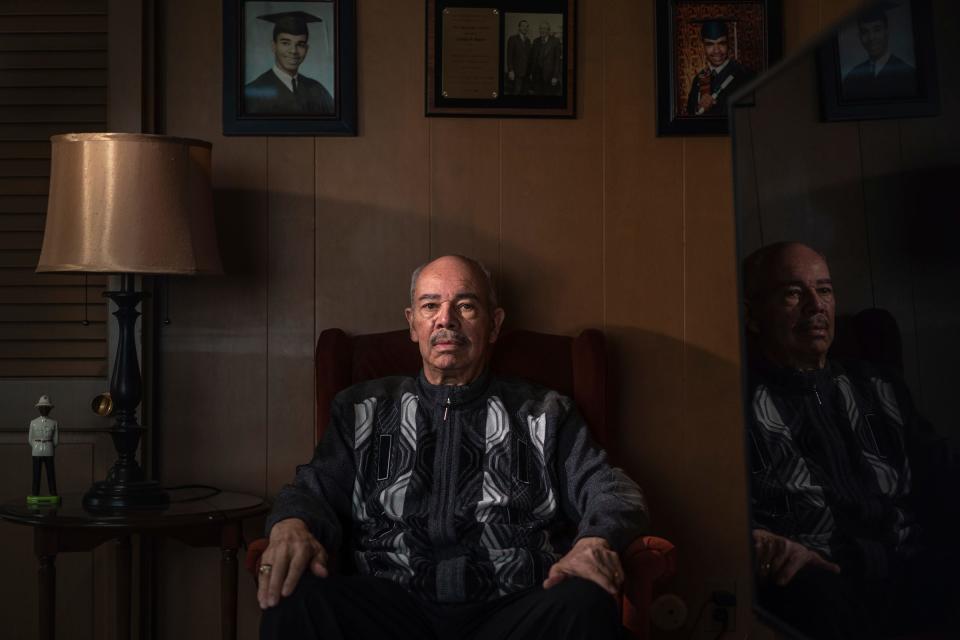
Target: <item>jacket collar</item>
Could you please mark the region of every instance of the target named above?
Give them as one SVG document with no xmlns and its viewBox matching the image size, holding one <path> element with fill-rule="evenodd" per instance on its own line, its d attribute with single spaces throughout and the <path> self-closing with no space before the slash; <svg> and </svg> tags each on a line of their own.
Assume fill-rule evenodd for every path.
<svg viewBox="0 0 960 640">
<path fill-rule="evenodd" d="M 834 361 L 828 359 L 824 368 L 813 370 L 801 370 L 775 365 L 761 355 L 751 359 L 750 366 L 750 376 L 754 384 L 762 383 L 789 390 L 802 391 L 825 386 L 835 380 L 842 371 Z"/>
<path fill-rule="evenodd" d="M 465 385 L 435 385 L 430 383 L 421 368 L 417 381 L 420 396 L 430 404 L 447 404 L 449 398 L 449 405 L 453 407 L 466 405 L 484 396 L 492 377 L 488 369 L 484 369 L 478 378 Z"/>
</svg>

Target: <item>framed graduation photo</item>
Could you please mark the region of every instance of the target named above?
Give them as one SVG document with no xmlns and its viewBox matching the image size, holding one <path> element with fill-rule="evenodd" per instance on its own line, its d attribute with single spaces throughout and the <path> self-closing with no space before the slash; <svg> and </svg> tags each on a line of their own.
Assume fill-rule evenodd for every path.
<svg viewBox="0 0 960 640">
<path fill-rule="evenodd" d="M 656 0 L 657 98 L 657 135 L 725 134 L 729 132 L 727 103 L 731 97 L 769 67 L 781 54 L 781 0 Z"/>
<path fill-rule="evenodd" d="M 357 135 L 356 79 L 356 27 L 355 0 L 296 1 L 224 0 L 224 56 L 223 131 L 225 135 Z"/>
<path fill-rule="evenodd" d="M 940 111 L 933 32 L 933 22 L 929 0 L 882 0 L 865 6 L 844 24 L 839 26 L 834 37 L 825 42 L 818 50 L 818 65 L 822 116 L 826 121 L 935 116 Z"/>
</svg>

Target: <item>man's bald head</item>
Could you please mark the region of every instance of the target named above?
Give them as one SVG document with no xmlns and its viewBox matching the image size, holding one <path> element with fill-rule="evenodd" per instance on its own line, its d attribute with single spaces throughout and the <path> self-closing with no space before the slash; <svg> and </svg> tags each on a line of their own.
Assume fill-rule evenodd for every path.
<svg viewBox="0 0 960 640">
<path fill-rule="evenodd" d="M 491 309 L 498 307 L 498 296 L 491 272 L 484 264 L 472 258 L 458 254 L 451 254 L 420 265 L 411 274 L 409 295 L 411 305 L 413 304 L 416 285 L 418 279 L 422 271 L 427 267 L 435 262 L 452 260 L 459 261 L 469 267 L 486 286 L 487 302 Z"/>
</svg>

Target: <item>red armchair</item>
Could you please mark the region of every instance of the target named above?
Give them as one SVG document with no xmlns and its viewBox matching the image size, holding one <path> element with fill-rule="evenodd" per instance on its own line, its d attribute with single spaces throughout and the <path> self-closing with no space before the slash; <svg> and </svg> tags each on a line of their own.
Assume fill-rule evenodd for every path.
<svg viewBox="0 0 960 640">
<path fill-rule="evenodd" d="M 613 426 L 608 420 L 607 408 L 613 385 L 607 385 L 604 335 L 600 331 L 588 329 L 575 338 L 527 331 L 506 332 L 495 345 L 491 363 L 494 373 L 529 379 L 572 397 L 586 420 L 596 441 L 606 448 L 610 445 Z M 320 439 L 329 421 L 331 402 L 338 392 L 357 382 L 397 374 L 415 375 L 419 370 L 421 362 L 417 344 L 411 341 L 407 330 L 350 337 L 340 329 L 327 329 L 319 335 L 316 351 L 316 439 Z M 675 550 L 671 543 L 661 538 L 646 536 L 635 541 L 621 557 L 626 576 L 622 606 L 624 626 L 639 640 L 649 636 L 649 607 L 654 583 L 657 579 L 672 575 L 675 569 Z M 245 565 L 254 577 L 268 540 L 259 538 L 249 546 Z"/>
</svg>

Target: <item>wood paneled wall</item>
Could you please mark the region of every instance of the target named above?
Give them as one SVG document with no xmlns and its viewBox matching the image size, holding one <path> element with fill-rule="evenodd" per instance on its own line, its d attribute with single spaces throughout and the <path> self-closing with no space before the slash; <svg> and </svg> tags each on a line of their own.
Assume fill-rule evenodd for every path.
<svg viewBox="0 0 960 640">
<path fill-rule="evenodd" d="M 272 495 L 311 454 L 313 443 L 313 344 L 318 331 L 334 325 L 355 333 L 401 328 L 410 270 L 434 256 L 457 251 L 473 255 L 492 267 L 504 292 L 508 326 L 571 334 L 592 326 L 606 330 L 614 358 L 611 376 L 619 385 L 620 452 L 650 498 L 656 531 L 681 547 L 681 572 L 668 588 L 682 595 L 695 613 L 710 581 L 738 582 L 738 634 L 750 627 L 739 369 L 730 143 L 726 138 L 656 138 L 653 6 L 649 0 L 581 0 L 579 4 L 578 115 L 576 121 L 423 118 L 424 6 L 417 0 L 358 2 L 360 136 L 355 138 L 229 138 L 221 136 L 221 3 L 171 0 L 166 5 L 166 132 L 214 142 L 214 171 L 220 239 L 226 276 L 172 282 L 169 311 L 172 322 L 159 336 L 162 377 L 156 382 L 162 422 L 157 428 L 164 483 L 211 483 L 227 489 Z M 216 551 L 164 547 L 158 617 L 161 638 L 202 638 L 216 634 Z M 788 51 L 831 20 L 847 2 L 786 0 L 786 33 Z M 258 615 L 251 581 L 241 580 L 241 637 L 254 638 Z"/>
</svg>

